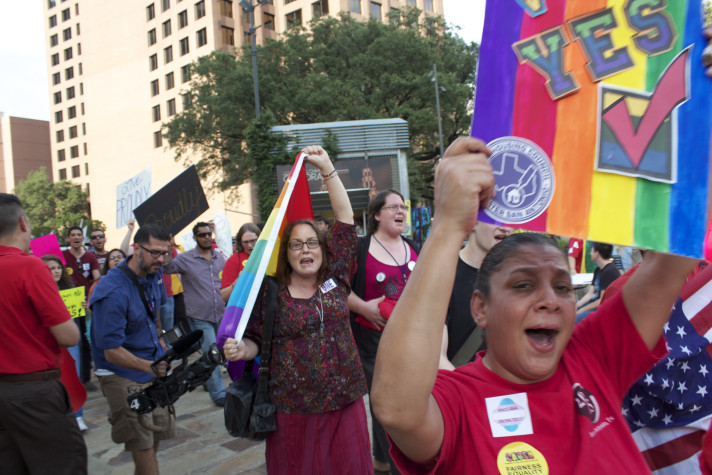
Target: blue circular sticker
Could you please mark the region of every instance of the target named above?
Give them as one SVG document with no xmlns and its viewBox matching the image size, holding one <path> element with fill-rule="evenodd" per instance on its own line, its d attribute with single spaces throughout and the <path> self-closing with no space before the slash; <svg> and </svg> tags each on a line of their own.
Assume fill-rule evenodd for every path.
<svg viewBox="0 0 712 475">
<path fill-rule="evenodd" d="M 485 212 L 489 216 L 498 221 L 509 224 L 522 224 L 532 220 L 544 212 L 552 200 L 555 185 L 553 169 L 549 158 L 544 151 L 531 141 L 517 137 L 509 136 L 496 139 L 487 145 L 493 152 L 489 159 L 494 174 L 496 195 Z"/>
</svg>

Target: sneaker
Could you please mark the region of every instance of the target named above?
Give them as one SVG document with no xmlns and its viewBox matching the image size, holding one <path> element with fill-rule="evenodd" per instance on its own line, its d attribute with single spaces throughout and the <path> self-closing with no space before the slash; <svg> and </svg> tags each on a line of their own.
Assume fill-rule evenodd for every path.
<svg viewBox="0 0 712 475">
<path fill-rule="evenodd" d="M 76 420 L 80 430 L 81 431 L 83 432 L 88 430 L 88 426 L 86 425 L 84 420 L 83 417 L 79 416 L 80 417 L 76 417 Z"/>
<path fill-rule="evenodd" d="M 224 407 L 225 405 L 225 398 L 226 397 L 222 396 L 213 401 L 216 406 L 219 407 Z"/>
</svg>

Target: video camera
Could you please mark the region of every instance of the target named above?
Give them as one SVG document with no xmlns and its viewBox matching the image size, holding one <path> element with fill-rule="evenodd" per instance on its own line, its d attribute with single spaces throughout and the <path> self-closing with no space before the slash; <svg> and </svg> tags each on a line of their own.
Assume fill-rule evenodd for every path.
<svg viewBox="0 0 712 475">
<path fill-rule="evenodd" d="M 210 377 L 215 367 L 225 363 L 225 357 L 214 343 L 209 350 L 192 363 L 187 362 L 189 356 L 200 349 L 199 342 L 203 334 L 202 330 L 197 330 L 187 335 L 177 337 L 183 333 L 179 327 L 166 333 L 166 339 L 172 346 L 162 357 L 152 363 L 151 367 L 157 376 L 156 366 L 164 361 L 170 365 L 174 360 L 181 359 L 181 364 L 175 368 L 166 377 L 156 377 L 149 386 L 140 391 L 131 394 L 126 398 L 130 408 L 140 414 L 151 413 L 157 406 L 165 407 L 174 403 L 184 394 L 193 390 L 207 381 Z"/>
</svg>

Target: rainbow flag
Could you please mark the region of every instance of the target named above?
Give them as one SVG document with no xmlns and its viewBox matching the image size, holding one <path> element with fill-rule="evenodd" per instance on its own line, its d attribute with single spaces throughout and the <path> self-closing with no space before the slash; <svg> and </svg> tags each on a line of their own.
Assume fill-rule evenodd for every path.
<svg viewBox="0 0 712 475">
<path fill-rule="evenodd" d="M 233 337 L 238 340 L 242 338 L 261 287 L 265 275 L 275 275 L 281 237 L 288 223 L 301 219 L 313 219 L 311 200 L 304 163 L 305 154 L 299 153 L 292 168 L 291 172 L 247 262 L 238 279 L 227 305 L 218 333 L 217 343 L 221 348 L 228 337 Z"/>
<path fill-rule="evenodd" d="M 488 0 L 478 70 L 472 135 L 488 142 L 504 137 L 520 137 L 537 146 L 550 161 L 550 177 L 540 178 L 551 190 L 548 206 L 515 226 L 560 235 L 651 249 L 702 258 L 706 231 L 710 220 L 710 131 L 712 124 L 712 80 L 705 75 L 701 57 L 706 42 L 702 34 L 703 22 L 701 0 Z M 517 191 L 504 187 L 497 194 L 519 204 L 541 180 L 520 170 L 514 154 L 495 168 L 520 173 Z"/>
</svg>

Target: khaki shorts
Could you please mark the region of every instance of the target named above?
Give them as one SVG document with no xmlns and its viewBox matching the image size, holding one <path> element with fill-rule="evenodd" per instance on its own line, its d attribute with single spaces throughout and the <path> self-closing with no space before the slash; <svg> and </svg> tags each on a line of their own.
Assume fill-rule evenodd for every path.
<svg viewBox="0 0 712 475">
<path fill-rule="evenodd" d="M 144 388 L 150 384 L 137 383 L 117 375 L 97 376 L 103 393 L 109 405 L 109 421 L 112 426 L 112 441 L 116 443 L 124 443 L 126 451 L 133 452 L 152 448 L 155 442 L 172 438 L 176 436 L 175 419 L 175 414 L 172 406 L 164 408 L 157 407 L 151 414 L 139 414 L 128 407 L 127 396 Z"/>
</svg>

